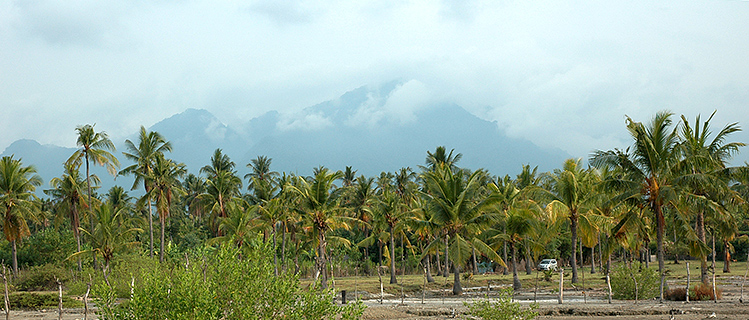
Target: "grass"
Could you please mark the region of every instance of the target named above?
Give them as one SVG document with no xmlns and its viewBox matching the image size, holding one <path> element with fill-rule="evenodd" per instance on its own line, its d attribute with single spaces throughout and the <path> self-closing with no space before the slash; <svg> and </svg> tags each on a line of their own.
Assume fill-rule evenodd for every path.
<svg viewBox="0 0 749 320">
<path fill-rule="evenodd" d="M 351 292 L 355 290 L 378 294 L 380 290 L 378 276 L 350 276 L 346 277 L 335 277 L 335 286 L 337 291 L 344 290 Z M 420 294 L 424 283 L 424 274 L 410 274 L 403 276 L 398 276 L 398 284 L 389 284 L 390 275 L 386 273 L 383 277 L 384 292 L 400 296 L 401 284 L 404 284 L 403 291 L 408 294 Z M 526 275 L 524 268 L 517 273 L 525 291 L 533 291 L 538 275 L 538 285 L 539 291 L 556 291 L 559 287 L 559 272 L 554 273 L 551 282 L 543 281 L 543 272 L 534 270 L 532 274 Z M 486 288 L 489 282 L 494 286 L 512 286 L 512 274 L 505 275 L 498 274 L 474 275 L 471 280 L 461 280 L 462 288 L 481 287 Z M 578 269 L 578 282 L 575 287 L 582 290 L 584 278 L 584 290 L 606 290 L 605 273 L 597 272 L 590 275 L 590 264 L 585 267 Z M 666 278 L 671 283 L 677 282 L 679 286 L 686 285 L 687 274 L 685 261 L 681 260 L 679 264 L 673 264 L 673 260 L 665 262 Z M 732 262 L 731 267 L 732 273 L 722 273 L 723 264 L 719 260 L 716 264 L 716 285 L 726 285 L 728 277 L 743 277 L 747 266 L 747 262 Z M 452 274 L 448 277 L 432 275 L 436 282 L 427 284 L 426 290 L 431 291 L 444 290 L 452 290 L 453 278 Z M 697 285 L 700 275 L 700 263 L 696 260 L 689 260 L 691 286 Z M 571 280 L 572 272 L 570 267 L 564 269 L 565 288 L 572 288 Z M 658 266 L 657 261 L 650 263 L 650 268 L 657 270 Z M 302 284 L 307 286 L 311 283 L 311 279 L 302 279 Z"/>
</svg>

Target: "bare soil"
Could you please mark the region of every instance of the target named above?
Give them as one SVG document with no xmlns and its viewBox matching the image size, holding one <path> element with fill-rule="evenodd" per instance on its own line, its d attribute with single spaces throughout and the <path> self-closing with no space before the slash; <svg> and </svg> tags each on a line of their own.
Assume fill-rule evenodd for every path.
<svg viewBox="0 0 749 320">
<path fill-rule="evenodd" d="M 515 294 L 515 300 L 527 307 L 536 299 L 538 305 L 539 319 L 579 320 L 594 317 L 601 320 L 614 319 L 635 319 L 644 320 L 667 319 L 692 320 L 701 319 L 749 319 L 749 287 L 745 295 L 745 300 L 741 303 L 740 283 L 721 283 L 722 299 L 717 302 L 709 301 L 688 302 L 668 301 L 659 302 L 654 300 L 638 301 L 626 301 L 614 300 L 610 305 L 607 301 L 606 292 L 598 289 L 590 289 L 584 294 L 579 290 L 565 290 L 563 304 L 558 303 L 558 295 L 549 291 L 535 293 L 531 290 L 525 290 Z M 464 304 L 477 299 L 492 298 L 493 294 L 484 287 L 464 288 L 464 295 L 457 297 L 449 295 L 447 290 L 425 292 L 423 302 L 421 293 L 409 293 L 403 299 L 398 295 L 386 295 L 381 304 L 379 295 L 364 292 L 348 293 L 347 299 L 360 298 L 368 306 L 362 319 L 442 319 L 465 318 L 467 309 Z M 10 319 L 59 319 L 56 309 L 33 311 L 11 311 Z M 64 309 L 62 317 L 65 320 L 84 319 L 83 309 Z M 98 319 L 97 315 L 89 314 L 88 319 Z M 493 292 L 498 288 L 492 287 Z"/>
</svg>

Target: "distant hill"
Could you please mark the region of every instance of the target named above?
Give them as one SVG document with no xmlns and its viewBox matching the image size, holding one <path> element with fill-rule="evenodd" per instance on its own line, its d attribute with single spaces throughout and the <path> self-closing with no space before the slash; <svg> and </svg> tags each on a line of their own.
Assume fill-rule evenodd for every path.
<svg viewBox="0 0 749 320">
<path fill-rule="evenodd" d="M 432 151 L 440 145 L 464 154 L 459 166 L 473 169 L 486 168 L 492 175 L 518 174 L 522 164 L 530 164 L 544 171 L 558 167 L 569 155 L 558 149 L 543 149 L 526 140 L 507 137 L 495 123 L 478 118 L 455 104 L 419 101 L 409 104 L 409 100 L 403 98 L 407 83 L 391 82 L 375 88 L 361 87 L 346 93 L 339 98 L 312 106 L 294 114 L 281 114 L 273 110 L 249 121 L 238 131 L 222 123 L 212 114 L 205 110 L 189 109 L 159 122 L 147 129 L 159 132 L 173 144 L 173 152 L 167 156 L 186 164 L 190 172 L 197 174 L 200 167 L 207 165 L 214 150 L 220 147 L 236 163 L 239 174 L 243 176 L 248 170 L 245 165 L 260 154 L 273 158 L 272 170 L 307 175 L 311 173 L 313 168 L 321 165 L 336 170 L 351 166 L 361 174 L 373 176 L 383 171 L 394 171 L 402 167 L 416 168 L 424 163 L 427 151 Z M 18 140 L 8 147 L 1 155 L 14 155 L 23 159 L 24 164 L 34 164 L 45 182 L 41 189 L 47 189 L 49 179 L 62 175 L 62 164 L 76 149 L 50 145 L 42 145 L 32 140 Z M 116 154 L 124 166 L 130 165 L 121 154 L 126 138 L 134 141 L 138 137 L 134 134 L 125 138 L 110 137 L 118 148 Z M 95 167 L 91 170 L 102 178 L 102 192 L 106 192 L 115 182 L 103 169 Z M 131 187 L 132 179 L 118 176 L 117 183 L 127 188 Z"/>
</svg>

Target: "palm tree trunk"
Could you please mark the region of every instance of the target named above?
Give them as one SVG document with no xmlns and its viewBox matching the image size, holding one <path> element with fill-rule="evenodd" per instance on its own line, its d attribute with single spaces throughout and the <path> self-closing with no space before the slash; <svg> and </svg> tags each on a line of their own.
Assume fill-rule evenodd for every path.
<svg viewBox="0 0 749 320">
<path fill-rule="evenodd" d="M 472 256 L 473 270 L 473 274 L 475 275 L 479 274 L 478 270 L 476 254 L 475 247 L 472 247 Z"/>
<path fill-rule="evenodd" d="M 390 284 L 396 284 L 397 282 L 396 274 L 395 261 L 394 241 L 393 226 L 391 225 L 389 226 L 390 236 L 390 263 L 390 273 L 391 275 L 390 280 Z"/>
<path fill-rule="evenodd" d="M 531 276 L 533 269 L 532 267 L 533 263 L 531 256 L 530 248 L 527 243 L 525 244 L 524 245 L 525 251 L 526 265 L 525 263 L 526 269 L 526 274 Z"/>
<path fill-rule="evenodd" d="M 517 271 L 517 267 L 516 263 L 517 257 L 516 247 L 514 242 L 510 242 L 510 246 L 512 254 L 512 263 L 513 285 L 513 289 L 516 291 L 520 289 L 522 285 L 521 284 L 518 277 Z"/>
<path fill-rule="evenodd" d="M 449 275 L 449 262 L 448 258 L 449 254 L 448 255 L 449 243 L 449 235 L 446 235 L 445 240 L 445 263 L 443 276 L 446 277 L 450 276 Z"/>
<path fill-rule="evenodd" d="M 282 245 L 281 252 L 282 270 L 286 271 L 286 261 L 285 257 L 286 243 L 286 223 L 285 219 L 282 223 Z"/>
<path fill-rule="evenodd" d="M 148 215 L 149 227 L 149 234 L 150 238 L 149 249 L 149 258 L 153 258 L 154 249 L 153 244 L 154 244 L 153 223 L 152 215 L 153 210 L 152 209 L 151 197 L 152 196 L 148 195 L 148 207 L 149 211 Z M 146 192 L 148 193 L 149 192 L 148 188 L 146 188 Z"/>
<path fill-rule="evenodd" d="M 81 240 L 79 226 L 79 217 L 76 203 L 72 203 L 72 213 L 71 222 L 74 233 L 74 236 L 76 240 L 77 246 L 77 252 L 81 252 Z M 82 260 L 79 255 L 77 258 L 78 271 L 81 272 L 82 270 Z"/>
<path fill-rule="evenodd" d="M 87 183 L 88 203 L 91 231 L 93 234 L 94 228 L 93 205 L 91 201 L 92 199 L 92 195 L 90 181 L 90 167 L 88 153 L 87 151 L 85 155 L 86 167 L 86 179 Z M 93 253 L 93 263 L 95 269 L 98 265 L 96 255 L 97 254 Z"/>
<path fill-rule="evenodd" d="M 436 250 L 436 262 L 437 276 L 442 276 L 443 274 L 443 269 L 441 265 L 440 251 L 438 250 Z"/>
<path fill-rule="evenodd" d="M 724 241 L 724 264 L 723 273 L 730 273 L 730 263 L 731 259 L 730 248 L 730 244 L 728 241 Z"/>
<path fill-rule="evenodd" d="M 430 255 L 427 255 L 424 260 L 425 260 L 425 264 L 427 273 L 426 275 L 428 284 L 429 283 L 433 283 L 435 281 L 432 276 L 431 273 L 431 269 L 430 265 L 431 265 L 430 259 Z"/>
<path fill-rule="evenodd" d="M 276 225 L 274 222 L 272 232 L 273 249 L 274 265 L 274 274 L 277 278 L 279 274 L 278 267 L 278 260 L 276 251 Z"/>
<path fill-rule="evenodd" d="M 15 239 L 11 240 L 12 254 L 12 265 L 14 277 L 17 276 L 18 272 L 17 252 L 17 248 L 16 241 Z"/>
<path fill-rule="evenodd" d="M 697 213 L 695 221 L 695 231 L 697 236 L 699 240 L 702 244 L 706 244 L 706 235 L 704 221 L 704 213 L 701 211 Z M 707 284 L 708 282 L 708 272 L 707 257 L 701 255 L 700 260 L 701 260 L 700 269 L 701 273 L 700 274 L 702 283 Z"/>
<path fill-rule="evenodd" d="M 162 216 L 160 216 L 161 231 L 160 240 L 160 246 L 159 259 L 160 263 L 164 263 L 164 253 L 165 233 L 165 217 L 161 217 L 164 215 L 162 213 Z"/>
<path fill-rule="evenodd" d="M 324 234 L 320 230 L 319 237 L 319 267 L 320 273 L 322 277 L 321 286 L 322 290 L 327 289 L 327 270 L 325 254 L 325 239 Z"/>
<path fill-rule="evenodd" d="M 507 241 L 503 241 L 503 261 L 508 261 L 508 254 Z M 503 275 L 507 275 L 509 274 L 508 269 L 507 267 L 503 267 Z M 507 231 L 506 222 L 503 226 L 503 230 L 506 235 Z"/>
<path fill-rule="evenodd" d="M 577 272 L 577 239 L 577 217 L 575 213 L 571 213 L 570 216 L 571 243 L 572 251 L 571 258 L 572 276 L 571 283 L 578 283 Z"/>
<path fill-rule="evenodd" d="M 657 233 L 657 246 L 658 254 L 659 274 L 661 278 L 660 289 L 660 301 L 663 301 L 664 285 L 664 269 L 665 267 L 663 242 L 665 223 L 664 217 L 661 206 L 656 206 Z"/>
<path fill-rule="evenodd" d="M 453 294 L 456 295 L 461 295 L 462 293 L 462 288 L 460 280 L 460 269 L 459 264 L 454 261 L 453 260 L 454 275 Z"/>
<path fill-rule="evenodd" d="M 596 273 L 595 262 L 595 248 L 596 246 L 600 246 L 600 244 L 596 245 L 594 245 L 591 249 L 591 274 L 595 274 Z"/>
</svg>

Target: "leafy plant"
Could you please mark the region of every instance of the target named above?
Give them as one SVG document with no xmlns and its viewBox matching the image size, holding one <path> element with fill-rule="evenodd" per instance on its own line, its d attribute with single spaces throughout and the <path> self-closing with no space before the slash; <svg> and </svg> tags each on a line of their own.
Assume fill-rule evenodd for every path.
<svg viewBox="0 0 749 320">
<path fill-rule="evenodd" d="M 490 300 L 478 300 L 472 303 L 463 302 L 469 309 L 468 313 L 472 316 L 487 320 L 529 320 L 534 319 L 538 316 L 538 312 L 534 310 L 538 308 L 538 303 L 531 303 L 529 308 L 525 309 L 517 302 L 512 302 L 511 297 L 513 290 L 510 288 L 499 291 L 499 298 L 493 302 Z"/>
<path fill-rule="evenodd" d="M 611 284 L 614 298 L 627 300 L 632 299 L 651 299 L 659 295 L 660 281 L 657 271 L 640 265 L 640 263 L 633 263 L 629 266 L 622 264 L 614 269 L 611 275 Z"/>
</svg>

